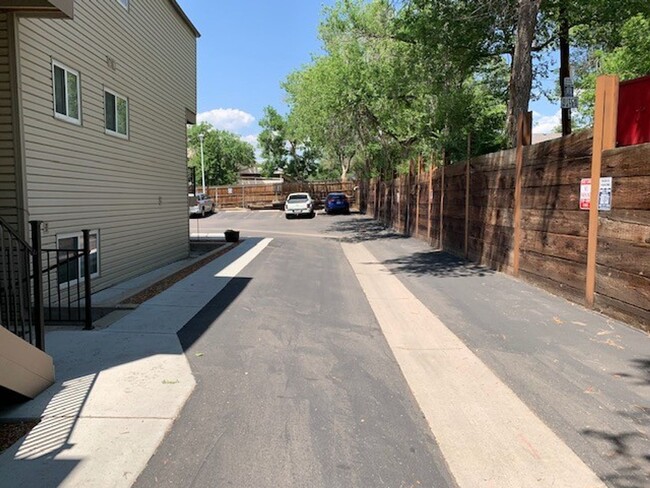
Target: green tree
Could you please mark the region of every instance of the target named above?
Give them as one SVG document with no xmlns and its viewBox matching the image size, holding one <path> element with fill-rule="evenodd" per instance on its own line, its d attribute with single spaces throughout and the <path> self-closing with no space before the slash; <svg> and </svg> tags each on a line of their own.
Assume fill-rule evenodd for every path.
<svg viewBox="0 0 650 488">
<path fill-rule="evenodd" d="M 577 85 L 580 102 L 578 116 L 578 122 L 585 126 L 591 125 L 593 118 L 596 79 L 599 75 L 606 74 L 618 75 L 622 81 L 650 74 L 650 14 L 638 14 L 626 20 L 614 36 L 618 41 L 616 46 L 607 48 L 591 49 L 584 52 L 583 57 L 577 67 Z"/>
<path fill-rule="evenodd" d="M 206 185 L 226 185 L 238 182 L 240 170 L 255 164 L 255 152 L 252 145 L 242 140 L 238 135 L 225 131 L 215 129 L 206 122 L 192 126 L 188 130 L 189 166 L 195 168 L 197 182 L 201 182 L 201 158 L 199 133 L 204 135 L 203 145 Z"/>
<path fill-rule="evenodd" d="M 262 171 L 265 176 L 270 176 L 278 170 L 282 170 L 285 177 L 298 180 L 307 180 L 317 169 L 320 152 L 318 148 L 307 139 L 301 139 L 288 118 L 284 117 L 272 107 L 268 106 L 264 110 L 264 116 L 259 123 L 262 129 L 258 139 L 264 160 Z"/>
<path fill-rule="evenodd" d="M 270 177 L 278 170 L 284 171 L 287 162 L 288 152 L 286 145 L 287 133 L 287 125 L 285 119 L 271 106 L 264 107 L 264 115 L 259 124 L 262 130 L 258 137 L 262 157 L 264 160 L 262 167 L 262 172 L 265 176 Z"/>
</svg>

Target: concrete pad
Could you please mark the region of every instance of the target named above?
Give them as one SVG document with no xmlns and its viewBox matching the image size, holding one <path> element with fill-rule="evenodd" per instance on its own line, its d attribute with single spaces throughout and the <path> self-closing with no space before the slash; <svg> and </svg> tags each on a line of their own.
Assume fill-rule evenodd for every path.
<svg viewBox="0 0 650 488">
<path fill-rule="evenodd" d="M 2 412 L 0 418 L 37 418 L 43 416 L 94 416 L 160 418 L 175 418 L 196 384 L 177 337 L 170 334 L 142 334 L 71 331 L 49 333 L 47 338 L 48 350 L 54 358 L 57 377 L 55 384 L 33 400 Z"/>
<path fill-rule="evenodd" d="M 173 293 L 162 293 L 154 297 L 147 301 L 150 305 L 158 305 L 188 307 L 194 307 L 198 309 L 202 308 L 206 304 L 226 285 L 229 280 L 216 280 L 213 287 L 212 283 L 201 291 L 197 291 L 185 290 L 177 288 Z"/>
<path fill-rule="evenodd" d="M 535 415 L 477 356 L 413 295 L 409 298 L 388 300 L 368 299 L 373 311 L 409 385 L 428 422 L 453 475 L 461 488 L 557 487 L 576 488 L 605 488 L 604 484 L 564 442 Z M 399 297 L 409 296 L 410 292 L 395 276 L 381 272 L 363 275 L 368 263 L 374 263 L 375 271 L 380 271 L 379 263 L 363 244 L 344 244 L 343 249 L 364 290 L 375 291 L 382 287 L 387 294 Z"/>
<path fill-rule="evenodd" d="M 162 440 L 172 421 L 167 419 L 145 419 L 67 418 L 51 417 L 45 419 L 22 440 L 0 455 L 0 470 L 3 486 L 25 487 L 104 488 L 125 488 L 131 486 Z"/>
<path fill-rule="evenodd" d="M 112 333 L 117 332 L 135 332 L 149 334 L 153 333 L 168 334 L 175 334 L 197 313 L 196 306 L 184 306 L 158 305 L 145 302 L 120 320 L 113 323 L 107 331 Z"/>
</svg>

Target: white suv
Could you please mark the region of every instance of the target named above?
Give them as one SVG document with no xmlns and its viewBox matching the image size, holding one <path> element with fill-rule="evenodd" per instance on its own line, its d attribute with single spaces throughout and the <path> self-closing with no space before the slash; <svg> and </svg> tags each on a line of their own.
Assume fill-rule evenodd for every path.
<svg viewBox="0 0 650 488">
<path fill-rule="evenodd" d="M 293 193 L 288 195 L 285 205 L 285 217 L 288 219 L 294 216 L 306 215 L 312 218 L 315 216 L 314 209 L 314 204 L 311 196 L 307 193 Z"/>
</svg>

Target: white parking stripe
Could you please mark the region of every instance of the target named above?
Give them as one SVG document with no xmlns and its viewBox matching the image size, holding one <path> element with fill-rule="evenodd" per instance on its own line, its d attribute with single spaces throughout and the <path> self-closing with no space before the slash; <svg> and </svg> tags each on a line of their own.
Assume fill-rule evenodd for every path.
<svg viewBox="0 0 650 488">
<path fill-rule="evenodd" d="M 361 244 L 342 243 L 342 247 L 362 287 L 385 336 L 455 478 L 461 488 L 489 488 L 528 487 L 605 488 L 604 484 L 562 440 L 548 427 L 456 336 Z"/>
<path fill-rule="evenodd" d="M 214 277 L 235 277 L 249 264 L 268 246 L 273 239 L 271 238 L 266 238 L 262 240 L 242 256 L 238 259 L 217 273 Z"/>
</svg>

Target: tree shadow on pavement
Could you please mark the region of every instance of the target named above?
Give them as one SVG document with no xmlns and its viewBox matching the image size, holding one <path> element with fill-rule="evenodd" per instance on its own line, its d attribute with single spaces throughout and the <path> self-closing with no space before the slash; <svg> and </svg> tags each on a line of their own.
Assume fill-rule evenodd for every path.
<svg viewBox="0 0 650 488">
<path fill-rule="evenodd" d="M 635 380 L 635 384 L 641 386 L 646 386 L 650 385 L 650 358 L 645 358 L 641 359 L 635 359 L 631 362 L 637 371 L 638 369 L 638 373 L 634 374 L 627 373 L 621 372 L 614 374 L 618 377 L 626 378 Z"/>
<path fill-rule="evenodd" d="M 629 409 L 616 413 L 632 423 L 629 428 L 622 432 L 615 432 L 605 429 L 588 429 L 581 431 L 584 435 L 603 442 L 610 461 L 611 471 L 601 478 L 609 485 L 616 488 L 642 488 L 650 486 L 650 440 L 649 436 L 650 424 L 650 407 L 639 405 L 630 405 Z M 650 359 L 644 358 L 630 361 L 639 374 L 616 373 L 616 376 L 634 380 L 634 385 L 647 387 L 650 383 Z"/>
<path fill-rule="evenodd" d="M 424 275 L 453 278 L 472 277 L 481 277 L 495 274 L 494 270 L 475 264 L 443 251 L 431 250 L 433 251 L 419 252 L 381 262 L 393 272 L 401 272 L 413 275 Z"/>
<path fill-rule="evenodd" d="M 600 477 L 607 485 L 617 488 L 643 488 L 650 485 L 650 454 L 646 451 L 648 440 L 644 434 L 638 431 L 634 431 L 615 433 L 593 429 L 586 429 L 581 432 L 590 438 L 602 441 L 604 448 L 609 451 L 606 455 L 610 461 L 610 471 Z M 648 417 L 647 411 L 644 416 Z"/>
<path fill-rule="evenodd" d="M 404 239 L 408 237 L 393 230 L 388 228 L 383 224 L 375 219 L 367 218 L 352 219 L 354 220 L 339 221 L 330 226 L 327 232 L 351 234 L 340 238 L 341 242 L 356 243 L 385 239 Z"/>
</svg>

